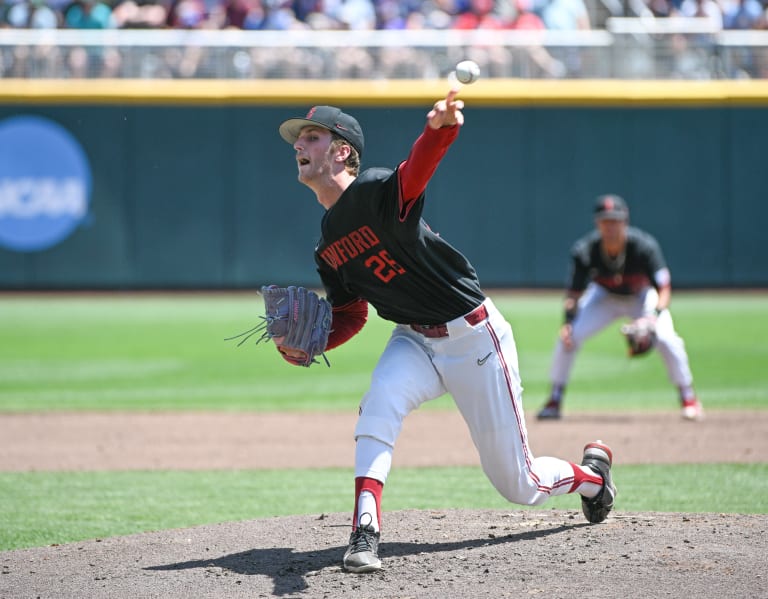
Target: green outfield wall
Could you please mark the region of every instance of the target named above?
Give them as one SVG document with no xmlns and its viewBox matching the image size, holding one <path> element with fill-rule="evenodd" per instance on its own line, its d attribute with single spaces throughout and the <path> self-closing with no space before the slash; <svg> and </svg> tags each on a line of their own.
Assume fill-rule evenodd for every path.
<svg viewBox="0 0 768 599">
<path fill-rule="evenodd" d="M 282 119 L 304 113 L 311 104 L 339 104 L 359 118 L 367 137 L 363 166 L 395 166 L 405 157 L 424 124 L 426 111 L 445 89 L 443 82 L 172 82 L 128 81 L 56 82 L 3 80 L 0 86 L 0 289 L 249 289 L 267 283 L 317 285 L 312 256 L 322 212 L 312 193 L 297 182 L 293 151 L 276 133 Z M 595 195 L 610 192 L 623 195 L 630 204 L 633 223 L 653 233 L 662 244 L 677 287 L 768 286 L 766 159 L 768 132 L 768 85 L 760 83 L 730 82 L 708 83 L 485 81 L 464 90 L 466 125 L 427 189 L 426 220 L 473 261 L 485 287 L 560 287 L 565 281 L 570 243 L 592 227 L 591 208 Z M 81 148 L 90 173 L 87 177 L 60 155 L 34 145 L 24 123 L 49 124 Z M 21 247 L 28 238 L 35 242 L 36 228 L 69 230 L 45 247 Z M 76 202 L 77 181 L 87 180 L 87 209 Z M 69 204 L 59 199 L 64 189 L 73 194 Z"/>
</svg>

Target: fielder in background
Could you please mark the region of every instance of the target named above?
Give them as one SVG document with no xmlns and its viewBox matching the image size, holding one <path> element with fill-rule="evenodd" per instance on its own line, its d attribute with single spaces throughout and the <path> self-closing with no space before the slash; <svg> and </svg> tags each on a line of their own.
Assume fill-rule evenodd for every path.
<svg viewBox="0 0 768 599">
<path fill-rule="evenodd" d="M 541 505 L 551 496 L 573 493 L 581 495 L 582 511 L 591 523 L 603 522 L 612 508 L 616 491 L 611 479 L 612 453 L 600 440 L 584 446 L 580 464 L 552 457 L 534 457 L 529 447 L 523 410 L 517 351 L 510 324 L 481 290 L 474 268 L 460 252 L 428 227 L 422 219 L 427 184 L 464 123 L 463 104 L 453 90 L 426 114 L 426 125 L 405 159 L 393 169 L 376 167 L 359 172 L 365 137 L 357 120 L 335 107 L 313 106 L 306 116 L 287 120 L 278 128 L 282 138 L 294 146 L 299 181 L 312 190 L 325 210 L 314 258 L 332 311 L 332 325 L 326 349 L 333 349 L 357 334 L 366 323 L 369 303 L 395 327 L 372 375 L 370 386 L 361 402 L 355 432 L 355 488 L 352 530 L 342 565 L 355 574 L 381 569 L 378 551 L 382 521 L 382 492 L 391 467 L 394 447 L 405 417 L 424 403 L 450 392 L 468 427 L 486 475 L 502 496 L 519 505 Z"/>
<path fill-rule="evenodd" d="M 564 302 L 565 316 L 554 352 L 551 370 L 551 391 L 547 402 L 537 415 L 540 420 L 560 419 L 564 392 L 578 351 L 586 340 L 619 318 L 629 318 L 634 322 L 621 330 L 628 338 L 631 355 L 639 355 L 655 347 L 661 355 L 671 381 L 678 388 L 683 418 L 690 420 L 703 419 L 703 409 L 694 391 L 693 380 L 683 339 L 676 333 L 669 309 L 671 297 L 671 276 L 657 240 L 649 234 L 629 225 L 629 210 L 624 200 L 618 195 L 598 196 L 594 211 L 596 229 L 575 242 L 571 250 L 571 269 L 570 282 Z"/>
</svg>

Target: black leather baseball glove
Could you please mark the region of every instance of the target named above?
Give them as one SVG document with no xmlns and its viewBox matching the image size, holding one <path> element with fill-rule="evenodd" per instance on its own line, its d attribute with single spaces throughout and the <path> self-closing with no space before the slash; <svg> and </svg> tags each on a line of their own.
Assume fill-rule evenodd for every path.
<svg viewBox="0 0 768 599">
<path fill-rule="evenodd" d="M 328 366 L 330 365 L 324 353 L 331 327 L 332 313 L 330 304 L 314 292 L 303 287 L 280 287 L 272 285 L 262 287 L 261 292 L 264 298 L 265 310 L 262 323 L 252 329 L 229 339 L 245 336 L 238 346 L 255 334 L 262 333 L 256 343 L 269 339 L 273 340 L 283 358 L 291 364 L 308 367 L 313 363 L 317 362 L 316 357 L 321 355 Z"/>
<path fill-rule="evenodd" d="M 628 346 L 629 355 L 634 357 L 645 354 L 654 347 L 656 340 L 655 324 L 652 319 L 644 318 L 640 318 L 630 323 L 626 324 L 621 327 L 621 333 L 626 339 Z"/>
</svg>

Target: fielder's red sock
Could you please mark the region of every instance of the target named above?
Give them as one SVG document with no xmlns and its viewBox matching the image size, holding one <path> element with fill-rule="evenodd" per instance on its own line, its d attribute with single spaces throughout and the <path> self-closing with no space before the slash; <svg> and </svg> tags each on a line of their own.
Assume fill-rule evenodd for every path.
<svg viewBox="0 0 768 599">
<path fill-rule="evenodd" d="M 603 477 L 593 472 L 590 468 L 571 463 L 574 474 L 574 481 L 569 492 L 577 492 L 587 498 L 595 497 L 600 491 L 603 485 Z"/>
<path fill-rule="evenodd" d="M 365 492 L 370 493 L 375 502 L 375 514 L 373 514 L 377 530 L 380 530 L 382 517 L 381 514 L 381 500 L 384 484 L 380 481 L 366 477 L 356 477 L 355 482 L 355 507 L 353 517 L 353 530 L 357 528 L 359 515 L 360 498 L 361 494 Z"/>
</svg>

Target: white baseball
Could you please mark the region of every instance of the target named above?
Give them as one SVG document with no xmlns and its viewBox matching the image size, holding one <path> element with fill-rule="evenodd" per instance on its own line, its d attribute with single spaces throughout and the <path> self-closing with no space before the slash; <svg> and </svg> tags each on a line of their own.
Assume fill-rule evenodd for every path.
<svg viewBox="0 0 768 599">
<path fill-rule="evenodd" d="M 463 84 L 471 84 L 478 80 L 480 73 L 480 68 L 477 63 L 471 60 L 465 60 L 460 62 L 456 65 L 455 70 L 457 80 Z"/>
</svg>

